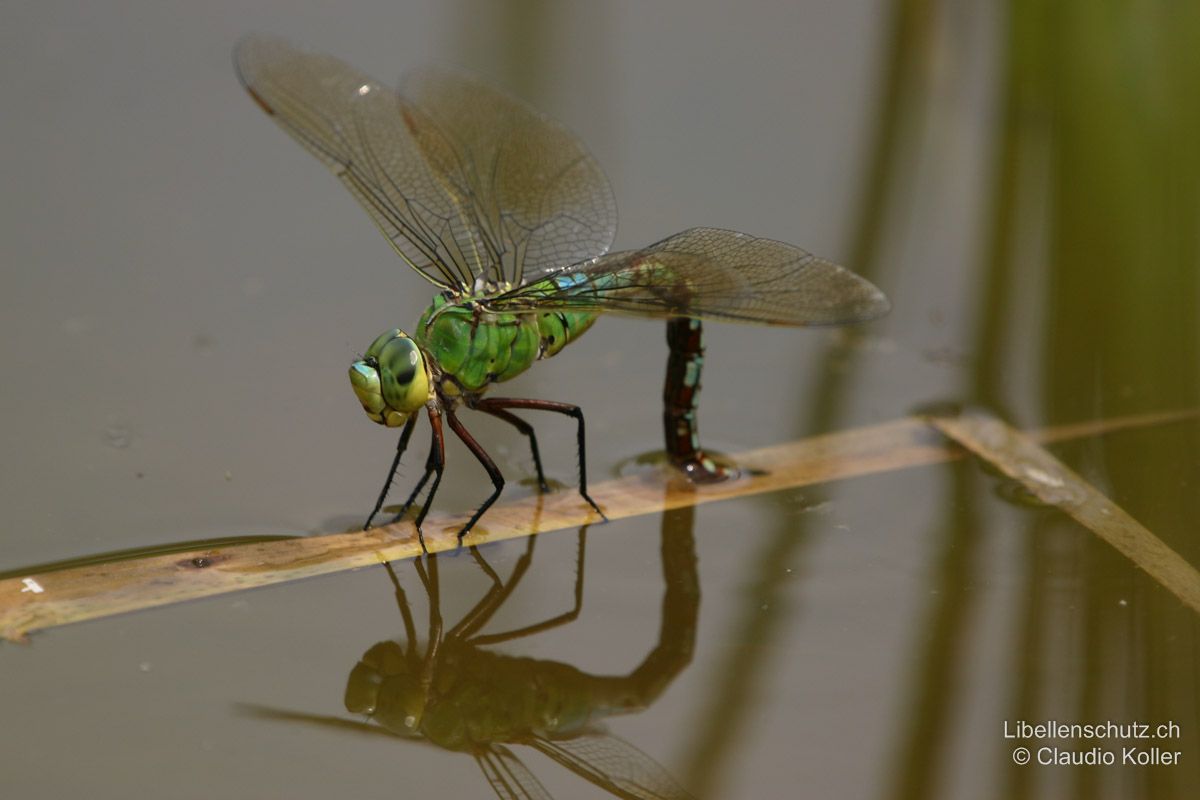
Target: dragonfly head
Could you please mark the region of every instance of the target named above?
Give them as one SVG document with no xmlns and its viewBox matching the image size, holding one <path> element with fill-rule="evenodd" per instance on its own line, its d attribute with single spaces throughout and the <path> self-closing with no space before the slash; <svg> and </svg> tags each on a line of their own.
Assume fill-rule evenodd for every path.
<svg viewBox="0 0 1200 800">
<path fill-rule="evenodd" d="M 419 658 L 405 653 L 398 643 L 389 640 L 373 646 L 354 668 L 348 680 L 344 698 L 345 708 L 352 713 L 367 714 L 386 729 L 403 736 L 412 737 L 421 735 L 421 725 L 430 694 L 428 681 L 422 679 L 424 671 Z"/>
<path fill-rule="evenodd" d="M 349 375 L 353 390 L 368 417 L 375 422 L 392 428 L 404 425 L 412 414 L 420 410 L 430 398 L 431 386 L 426 360 L 418 344 L 397 328 L 383 333 L 370 345 L 363 357 L 352 364 Z"/>
</svg>

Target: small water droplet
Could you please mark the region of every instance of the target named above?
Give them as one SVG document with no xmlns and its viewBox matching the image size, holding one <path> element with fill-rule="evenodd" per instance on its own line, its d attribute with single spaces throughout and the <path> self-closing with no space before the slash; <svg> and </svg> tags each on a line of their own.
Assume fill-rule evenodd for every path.
<svg viewBox="0 0 1200 800">
<path fill-rule="evenodd" d="M 146 674 L 152 670 L 152 663 L 144 661 L 138 664 L 138 670 Z"/>
<path fill-rule="evenodd" d="M 125 449 L 129 447 L 132 441 L 133 435 L 129 427 L 119 422 L 112 422 L 105 428 L 104 435 L 105 441 L 107 445 L 116 449 Z"/>
<path fill-rule="evenodd" d="M 1063 487 L 1065 483 L 1062 478 L 1038 467 L 1034 466 L 1025 466 L 1023 469 L 1024 474 L 1031 480 L 1039 484 L 1054 488 Z"/>
</svg>

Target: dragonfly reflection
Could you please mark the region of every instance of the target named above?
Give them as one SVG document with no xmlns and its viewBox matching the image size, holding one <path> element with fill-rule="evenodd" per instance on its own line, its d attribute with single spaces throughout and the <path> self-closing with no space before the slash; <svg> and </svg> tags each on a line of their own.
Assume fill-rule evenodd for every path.
<svg viewBox="0 0 1200 800">
<path fill-rule="evenodd" d="M 249 707 L 256 716 L 389 735 L 471 755 L 499 798 L 550 798 L 547 791 L 509 746 L 520 745 L 534 748 L 586 780 L 620 798 L 691 798 L 663 768 L 638 748 L 606 731 L 600 721 L 612 715 L 635 713 L 648 707 L 692 660 L 699 605 L 699 590 L 692 526 L 692 509 L 670 511 L 663 516 L 661 549 L 665 586 L 658 642 L 641 663 L 626 676 L 593 675 L 563 662 L 509 655 L 489 650 L 488 646 L 529 636 L 576 620 L 582 607 L 586 527 L 579 534 L 573 609 L 537 623 L 502 632 L 482 632 L 510 596 L 531 566 L 536 537 L 531 537 L 507 580 L 503 580 L 474 546 L 469 553 L 492 582 L 484 596 L 447 631 L 441 616 L 437 555 L 411 562 L 428 601 L 428 623 L 424 649 L 419 642 L 413 612 L 402 584 L 390 564 L 387 568 L 404 626 L 404 641 L 385 640 L 368 649 L 351 672 L 344 697 L 347 711 L 368 715 L 369 722 L 254 706 Z"/>
</svg>

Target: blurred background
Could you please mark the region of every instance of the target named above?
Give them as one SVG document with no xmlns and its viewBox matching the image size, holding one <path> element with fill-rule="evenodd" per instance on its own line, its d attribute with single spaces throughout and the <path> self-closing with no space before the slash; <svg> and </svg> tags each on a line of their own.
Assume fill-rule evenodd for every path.
<svg viewBox="0 0 1200 800">
<path fill-rule="evenodd" d="M 466 66 L 574 129 L 611 177 L 621 219 L 616 248 L 638 247 L 688 227 L 710 224 L 792 242 L 867 275 L 892 298 L 891 316 L 854 331 L 709 327 L 700 426 L 711 447 L 730 452 L 900 417 L 930 404 L 981 407 L 1024 429 L 1200 405 L 1200 5 L 1165 0 L 736 2 L 115 2 L 97 4 L 12 1 L 0 29 L 0 372 L 0 572 L 93 553 L 215 537 L 337 531 L 362 524 L 395 445 L 362 415 L 343 375 L 381 329 L 413 326 L 433 291 L 405 269 L 335 180 L 264 117 L 234 80 L 229 50 L 246 31 L 274 32 L 338 56 L 386 82 L 430 59 Z M 1188 797 L 1200 790 L 1200 631 L 1194 613 L 1063 513 L 1038 506 L 970 460 L 700 507 L 694 514 L 616 521 L 588 532 L 582 610 L 574 622 L 491 649 L 606 675 L 634 675 L 675 619 L 688 630 L 640 713 L 612 718 L 610 728 L 697 797 Z M 350 670 L 374 644 L 404 634 L 393 584 L 382 567 L 56 630 L 0 652 L 0 785 L 14 796 L 493 796 L 468 755 L 307 719 L 363 720 L 342 702 Z M 607 479 L 661 438 L 659 400 L 666 354 L 661 323 L 606 318 L 568 351 L 512 383 L 512 394 L 580 403 L 587 414 L 592 480 Z M 1192 563 L 1200 563 L 1200 424 L 1190 422 L 1075 440 L 1052 451 Z M 1015 766 L 1004 726 L 1021 721 L 1177 723 L 1178 766 Z M 578 538 L 567 532 L 541 537 L 527 574 L 495 619 L 511 629 L 570 609 Z M 467 556 L 439 559 L 439 603 L 448 622 L 469 611 L 491 583 L 478 562 Z M 480 502 L 489 484 L 465 449 L 452 445 L 438 508 L 456 511 Z M 523 441 L 504 425 L 467 420 L 509 476 L 514 497 L 531 471 Z M 536 419 L 548 472 L 570 484 L 575 447 L 569 421 Z M 609 795 L 527 749 L 520 756 L 553 797 Z M 699 613 L 665 615 L 690 557 L 698 561 Z M 487 564 L 506 574 L 520 563 L 524 541 L 484 547 Z M 394 565 L 415 608 L 430 594 L 412 564 Z M 1118 742 L 1061 741 L 1072 752 Z M 423 453 L 415 453 L 400 480 L 416 478 Z M 246 712 L 254 706 L 293 710 L 297 716 Z"/>
</svg>

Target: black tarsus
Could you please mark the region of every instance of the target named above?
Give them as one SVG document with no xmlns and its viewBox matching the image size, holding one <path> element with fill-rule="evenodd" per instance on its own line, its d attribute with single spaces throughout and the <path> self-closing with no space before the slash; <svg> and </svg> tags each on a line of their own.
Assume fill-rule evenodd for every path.
<svg viewBox="0 0 1200 800">
<path fill-rule="evenodd" d="M 407 514 L 431 476 L 434 475 L 434 482 L 424 503 L 414 522 L 423 551 L 428 552 L 425 546 L 421 525 L 429 510 L 444 471 L 444 439 L 440 412 L 428 407 L 427 409 L 432 431 L 430 450 L 426 461 L 424 473 L 397 514 L 392 518 L 391 523 L 397 523 Z M 409 434 L 409 427 L 415 423 L 415 414 L 404 431 Z M 397 468 L 394 462 L 392 472 Z M 389 486 L 392 479 L 389 475 Z"/>
<path fill-rule="evenodd" d="M 437 468 L 438 460 L 442 452 L 438 445 L 438 434 L 435 430 L 432 436 L 430 449 L 422 476 L 413 489 L 398 513 L 394 516 L 392 522 L 398 522 L 407 514 L 430 477 Z M 424 513 L 420 517 L 423 519 Z"/>
<path fill-rule="evenodd" d="M 535 431 L 532 425 L 503 408 L 491 406 L 488 400 L 481 400 L 475 404 L 474 409 L 490 415 L 507 422 L 528 438 L 540 492 L 547 493 L 550 489 L 545 477 Z"/>
<path fill-rule="evenodd" d="M 432 430 L 431 450 L 427 460 L 427 472 L 418 485 L 418 490 L 424 483 L 428 476 L 431 467 L 434 474 L 434 480 L 424 503 L 414 522 L 423 551 L 428 552 L 425 545 L 421 526 L 431 506 L 443 475 L 445 463 L 445 447 L 441 411 L 428 406 L 427 410 Z M 409 500 L 410 504 L 416 498 L 416 491 Z M 407 511 L 407 507 L 401 510 L 401 515 Z"/>
<path fill-rule="evenodd" d="M 549 411 L 573 417 L 577 422 L 577 448 L 580 478 L 579 485 L 579 492 L 582 498 L 599 514 L 602 519 L 607 520 L 603 512 L 587 491 L 585 422 L 582 410 L 579 406 L 556 401 L 532 399 L 502 398 L 485 398 L 474 403 L 473 408 L 491 413 L 495 410 L 518 409 Z"/>
<path fill-rule="evenodd" d="M 389 492 L 402 457 L 407 447 L 416 424 L 416 417 L 414 413 L 408 420 L 399 437 L 396 453 L 386 479 L 371 513 L 364 524 L 363 530 L 369 529 L 373 520 L 381 509 Z"/>
<path fill-rule="evenodd" d="M 507 409 L 520 409 L 550 411 L 573 417 L 577 422 L 577 449 L 580 477 L 578 490 L 580 495 L 603 520 L 608 519 L 587 491 L 585 422 L 581 407 L 556 401 L 507 398 L 485 398 L 469 403 L 470 408 L 481 411 L 509 423 L 529 439 L 540 491 L 547 493 L 550 489 L 545 477 L 535 432 L 529 423 L 513 414 Z M 390 522 L 398 522 L 407 514 L 432 476 L 434 480 L 414 522 L 422 548 L 427 552 L 421 526 L 429 511 L 443 475 L 445 462 L 445 448 L 441 409 L 427 408 L 432 430 L 431 445 L 422 476 L 401 508 Z M 464 443 L 485 469 L 494 486 L 494 491 L 472 515 L 465 526 L 457 533 L 460 542 L 499 497 L 505 484 L 503 475 L 487 453 L 462 424 L 450 409 L 445 409 L 445 415 L 451 429 Z M 416 415 L 412 415 L 403 428 L 389 473 L 375 505 L 364 526 L 367 530 L 383 506 L 416 423 Z"/>
</svg>

